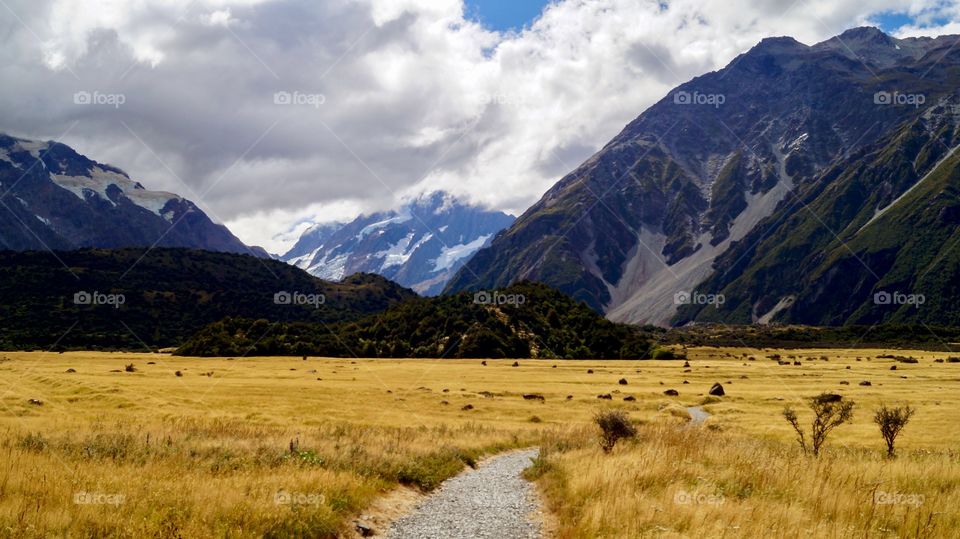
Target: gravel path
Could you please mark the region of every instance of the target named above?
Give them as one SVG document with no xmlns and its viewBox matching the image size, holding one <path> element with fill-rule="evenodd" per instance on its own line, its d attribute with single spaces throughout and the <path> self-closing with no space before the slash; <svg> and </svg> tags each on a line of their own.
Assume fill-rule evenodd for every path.
<svg viewBox="0 0 960 539">
<path fill-rule="evenodd" d="M 695 426 L 699 425 L 705 422 L 711 415 L 698 405 L 694 407 L 688 407 L 687 410 L 691 417 L 690 425 Z"/>
<path fill-rule="evenodd" d="M 413 513 L 394 522 L 388 534 L 390 539 L 471 539 L 475 538 L 508 539 L 537 539 L 541 537 L 540 524 L 531 520 L 531 516 L 539 510 L 531 485 L 521 477 L 521 473 L 540 452 L 537 448 L 491 458 L 480 465 L 478 469 L 467 471 L 444 482 L 440 489 L 416 507 Z"/>
</svg>

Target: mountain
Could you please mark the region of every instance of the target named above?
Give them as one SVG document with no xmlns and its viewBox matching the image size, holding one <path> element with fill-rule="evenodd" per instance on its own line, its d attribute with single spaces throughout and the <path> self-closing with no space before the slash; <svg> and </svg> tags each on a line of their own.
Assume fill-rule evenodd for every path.
<svg viewBox="0 0 960 539">
<path fill-rule="evenodd" d="M 379 276 L 359 274 L 338 283 L 325 282 L 285 263 L 244 255 L 184 249 L 157 248 L 150 250 L 143 249 L 12 252 L 0 250 L 0 349 L 148 349 L 177 346 L 206 325 L 227 317 L 263 318 L 278 322 L 301 321 L 322 325 L 357 319 L 384 310 L 392 304 L 417 297 L 415 293 Z"/>
<path fill-rule="evenodd" d="M 960 143 L 960 50 L 957 37 L 895 39 L 874 28 L 857 28 L 812 47 L 787 37 L 766 39 L 725 67 L 681 85 L 630 123 L 616 138 L 553 187 L 511 227 L 480 252 L 448 283 L 448 292 L 504 286 L 524 278 L 544 282 L 582 300 L 615 321 L 680 325 L 691 322 L 750 323 L 784 322 L 819 325 L 885 322 L 960 323 L 960 291 L 955 286 L 960 257 L 951 247 L 960 241 L 956 146 Z M 915 306 L 923 295 L 926 307 Z"/>
<path fill-rule="evenodd" d="M 176 351 L 176 355 L 199 356 L 237 356 L 311 355 L 324 357 L 417 358 L 505 358 L 640 359 L 649 357 L 653 350 L 647 335 L 636 328 L 610 322 L 589 308 L 544 285 L 532 283 L 519 283 L 507 289 L 482 293 L 412 299 L 399 304 L 382 313 L 351 322 L 329 327 L 306 323 L 271 324 L 265 320 L 231 319 L 221 321 L 206 327 Z"/>
<path fill-rule="evenodd" d="M 515 218 L 502 212 L 491 211 L 462 203 L 445 192 L 434 192 L 411 201 L 397 210 L 364 215 L 347 224 L 319 224 L 308 229 L 294 247 L 281 258 L 323 279 L 338 280 L 345 275 L 360 272 L 380 274 L 423 295 L 434 295 L 441 292 L 449 279 L 473 253 L 487 244 L 495 235 L 513 222 Z"/>
<path fill-rule="evenodd" d="M 225 252 L 249 253 L 264 257 L 269 256 L 261 248 L 248 248 L 224 226 L 213 222 L 192 202 L 172 193 L 149 191 L 119 169 L 93 161 L 61 143 L 26 140 L 0 134 L 0 249 L 19 250 L 64 250 L 82 248 L 163 247 L 186 247 Z"/>
</svg>

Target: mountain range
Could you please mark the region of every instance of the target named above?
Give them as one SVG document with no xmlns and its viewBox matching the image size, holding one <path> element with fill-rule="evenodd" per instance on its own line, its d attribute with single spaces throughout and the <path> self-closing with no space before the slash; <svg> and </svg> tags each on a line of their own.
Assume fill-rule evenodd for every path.
<svg viewBox="0 0 960 539">
<path fill-rule="evenodd" d="M 362 215 L 348 223 L 317 223 L 281 259 L 322 279 L 336 282 L 356 273 L 378 274 L 425 296 L 502 289 L 524 280 L 547 284 L 616 322 L 681 326 L 693 323 L 838 325 L 911 324 L 960 325 L 960 154 L 960 36 L 898 39 L 864 26 L 811 46 L 787 37 L 767 38 L 723 68 L 682 84 L 633 120 L 609 143 L 558 182 L 519 218 L 468 204 L 442 191 L 422 195 L 394 210 Z M 248 247 L 181 195 L 149 191 L 119 169 L 90 160 L 65 145 L 0 136 L 0 250 L 64 252 L 82 248 L 177 247 L 268 256 L 262 249 Z M 55 256 L 32 261 L 60 266 Z M 255 309 L 237 316 L 263 314 Z"/>
<path fill-rule="evenodd" d="M 957 36 L 897 39 L 865 26 L 809 47 L 789 37 L 767 38 L 720 70 L 684 83 L 632 121 L 606 146 L 561 180 L 488 247 L 478 252 L 448 284 L 447 292 L 496 288 L 527 279 L 549 284 L 621 322 L 681 325 L 692 322 L 749 323 L 779 322 L 824 325 L 920 322 L 960 323 L 960 253 L 953 249 L 960 240 L 960 157 L 954 153 L 960 141 L 960 50 Z"/>
<path fill-rule="evenodd" d="M 325 223 L 312 225 L 281 259 L 297 266 L 323 279 L 335 281 L 357 272 L 376 273 L 424 295 L 435 295 L 442 291 L 450 277 L 478 250 L 488 244 L 495 235 L 513 223 L 514 217 L 502 212 L 488 210 L 461 202 L 446 192 L 433 192 L 407 202 L 400 209 L 360 216 L 348 223 Z"/>
<path fill-rule="evenodd" d="M 120 169 L 91 160 L 62 143 L 27 140 L 0 134 L 0 250 L 64 250 L 84 248 L 181 247 L 233 253 L 249 253 L 264 257 L 268 256 L 263 249 L 247 247 L 223 225 L 215 223 L 191 201 L 175 194 L 148 190 Z"/>
</svg>

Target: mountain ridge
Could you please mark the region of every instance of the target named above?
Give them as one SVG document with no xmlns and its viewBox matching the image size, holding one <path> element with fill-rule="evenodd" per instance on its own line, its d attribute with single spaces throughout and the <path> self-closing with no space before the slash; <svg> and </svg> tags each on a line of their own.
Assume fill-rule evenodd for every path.
<svg viewBox="0 0 960 539">
<path fill-rule="evenodd" d="M 248 253 L 264 258 L 270 257 L 262 248 L 246 246 L 223 225 L 213 222 L 197 205 L 178 194 L 148 190 L 117 167 L 95 162 L 64 144 L 52 141 L 37 141 L 0 134 L 0 210 L 0 248 L 14 250 L 64 250 L 84 248 L 173 247 L 197 248 L 223 252 Z"/>
<path fill-rule="evenodd" d="M 706 292 L 735 294 L 741 299 L 760 284 L 748 281 L 731 290 L 718 275 L 734 278 L 744 271 L 742 260 L 771 224 L 792 217 L 811 203 L 806 194 L 821 193 L 849 167 L 884 143 L 894 144 L 894 134 L 953 96 L 957 80 L 952 70 L 960 58 L 953 47 L 958 37 L 898 40 L 875 29 L 859 28 L 810 47 L 790 38 L 767 38 L 723 68 L 680 85 L 630 123 L 603 148 L 560 181 L 451 280 L 447 292 L 504 286 L 527 278 L 557 287 L 616 321 L 668 325 L 700 320 L 752 323 L 766 316 L 787 294 L 772 299 L 756 298 L 758 317 L 728 316 L 710 306 L 678 304 L 678 294 L 690 294 L 706 283 Z M 877 178 L 875 195 L 890 203 L 913 184 L 909 173 L 898 177 Z M 817 324 L 822 321 L 810 313 L 792 322 Z M 953 122 L 941 110 L 938 122 Z M 901 101 L 927 101 L 914 107 Z M 788 313 L 771 313 L 770 321 Z"/>
</svg>

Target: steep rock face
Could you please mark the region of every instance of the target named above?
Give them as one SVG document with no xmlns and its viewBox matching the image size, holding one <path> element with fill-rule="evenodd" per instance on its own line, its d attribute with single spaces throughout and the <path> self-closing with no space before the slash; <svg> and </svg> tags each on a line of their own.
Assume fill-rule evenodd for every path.
<svg viewBox="0 0 960 539">
<path fill-rule="evenodd" d="M 267 256 L 263 249 L 247 247 L 224 226 L 213 222 L 192 202 L 172 193 L 150 191 L 128 177 L 122 170 L 92 161 L 61 143 L 29 141 L 0 134 L 0 249 L 19 250 L 142 247 L 184 247 Z"/>
<path fill-rule="evenodd" d="M 890 204 L 932 168 L 941 152 L 931 147 L 950 142 L 921 143 L 915 162 L 863 163 L 866 157 L 906 143 L 898 134 L 926 114 L 931 126 L 914 126 L 934 138 L 951 138 L 940 131 L 953 121 L 931 108 L 944 107 L 957 85 L 955 37 L 897 40 L 873 28 L 858 28 L 815 46 L 806 46 L 790 38 L 768 38 L 721 70 L 683 84 L 628 125 L 616 138 L 550 190 L 487 249 L 478 253 L 448 285 L 448 291 L 501 287 L 525 278 L 544 282 L 578 298 L 617 321 L 666 324 L 700 320 L 760 321 L 780 305 L 768 319 L 787 316 L 789 305 L 803 306 L 778 289 L 772 297 L 754 297 L 771 277 L 749 267 L 773 249 L 793 245 L 794 253 L 781 253 L 780 266 L 795 264 L 799 256 L 822 256 L 819 245 L 792 233 L 786 223 L 801 218 L 822 230 L 843 231 L 869 197 L 873 206 Z M 838 179 L 858 168 L 886 166 L 868 186 L 851 179 L 863 192 L 836 201 Z M 694 293 L 715 294 L 727 292 L 726 305 L 683 305 L 682 296 Z M 809 216 L 810 206 L 819 195 L 831 213 Z M 780 231 L 775 244 L 767 235 L 774 229 Z M 780 278 L 797 279 L 796 273 L 786 272 Z"/>
<path fill-rule="evenodd" d="M 436 192 L 412 201 L 397 210 L 361 216 L 348 224 L 318 224 L 307 230 L 296 244 L 282 259 L 324 279 L 336 280 L 357 272 L 376 273 L 425 295 L 434 295 L 442 291 L 448 280 L 472 254 L 489 243 L 494 236 L 513 222 L 514 218 L 509 215 L 463 204 L 446 193 Z"/>
</svg>

